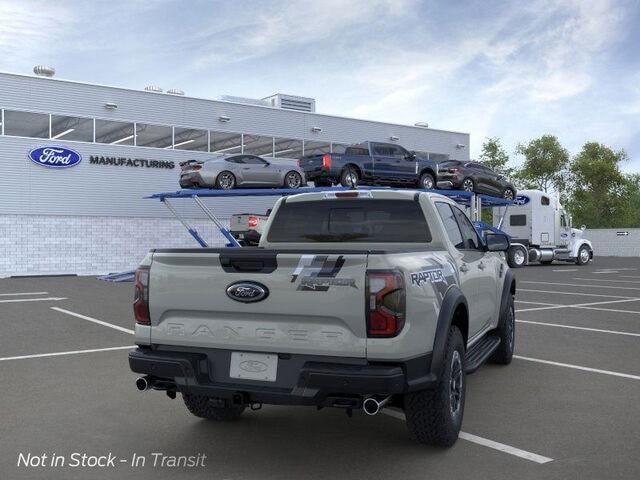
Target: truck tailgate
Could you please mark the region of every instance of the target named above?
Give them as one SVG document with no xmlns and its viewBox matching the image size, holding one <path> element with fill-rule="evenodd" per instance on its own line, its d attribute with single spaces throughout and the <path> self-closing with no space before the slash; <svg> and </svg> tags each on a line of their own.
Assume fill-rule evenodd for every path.
<svg viewBox="0 0 640 480">
<path fill-rule="evenodd" d="M 151 318 L 151 343 L 262 352 L 299 353 L 365 358 L 366 352 L 365 288 L 367 252 L 327 253 L 312 254 L 260 249 L 230 249 L 217 249 L 158 251 L 153 253 L 150 275 L 149 299 Z M 242 292 L 248 287 L 240 285 L 240 294 L 228 293 L 229 287 L 239 282 L 248 282 L 251 295 L 253 286 L 263 287 L 267 294 L 263 300 L 245 303 Z"/>
</svg>

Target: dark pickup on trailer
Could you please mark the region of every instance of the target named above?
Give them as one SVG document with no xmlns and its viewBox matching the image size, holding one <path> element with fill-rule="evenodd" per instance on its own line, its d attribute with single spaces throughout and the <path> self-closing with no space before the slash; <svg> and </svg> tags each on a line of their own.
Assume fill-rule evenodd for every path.
<svg viewBox="0 0 640 480">
<path fill-rule="evenodd" d="M 372 142 L 365 142 L 347 147 L 344 154 L 329 153 L 305 156 L 299 160 L 299 165 L 304 171 L 307 180 L 314 182 L 316 186 L 327 186 L 338 183 L 344 186 L 354 186 L 358 184 L 408 186 L 429 189 L 436 188 L 438 169 L 437 163 L 424 156 L 409 151 L 399 145 L 386 143 Z"/>
</svg>

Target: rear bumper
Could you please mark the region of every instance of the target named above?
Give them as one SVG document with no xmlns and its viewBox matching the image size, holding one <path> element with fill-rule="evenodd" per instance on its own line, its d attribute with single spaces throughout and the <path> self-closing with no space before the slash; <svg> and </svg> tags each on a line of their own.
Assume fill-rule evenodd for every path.
<svg viewBox="0 0 640 480">
<path fill-rule="evenodd" d="M 271 404 L 316 405 L 335 405 L 348 400 L 344 405 L 357 406 L 365 395 L 393 395 L 423 389 L 434 383 L 436 379 L 431 372 L 431 354 L 399 362 L 387 363 L 373 363 L 362 359 L 279 354 L 277 378 L 275 382 L 246 381 L 228 378 L 230 351 L 211 349 L 194 349 L 172 350 L 160 349 L 139 348 L 129 353 L 129 363 L 132 371 L 153 377 L 165 388 L 174 385 L 177 391 L 230 399 L 235 402 L 246 403 L 257 402 Z"/>
<path fill-rule="evenodd" d="M 205 186 L 204 180 L 200 174 L 196 172 L 189 173 L 185 173 L 181 174 L 179 182 L 181 188 L 189 188 Z"/>
</svg>

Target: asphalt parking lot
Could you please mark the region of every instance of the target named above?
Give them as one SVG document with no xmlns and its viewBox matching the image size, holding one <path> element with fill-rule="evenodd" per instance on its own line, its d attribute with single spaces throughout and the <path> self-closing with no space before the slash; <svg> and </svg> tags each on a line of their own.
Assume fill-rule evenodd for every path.
<svg viewBox="0 0 640 480">
<path fill-rule="evenodd" d="M 640 258 L 599 258 L 585 268 L 567 264 L 529 267 L 515 271 L 518 278 L 516 359 L 507 367 L 487 365 L 468 378 L 466 411 L 460 440 L 449 450 L 419 446 L 410 441 L 400 412 L 393 410 L 371 418 L 357 412 L 350 420 L 341 410 L 266 406 L 261 411 L 247 411 L 237 423 L 216 424 L 191 416 L 179 399 L 172 401 L 160 392 L 139 393 L 134 386 L 135 375 L 128 369 L 127 350 L 132 346 L 131 284 L 113 284 L 86 277 L 0 279 L 0 373 L 3 389 L 0 398 L 0 479 L 141 478 L 275 479 L 296 478 L 437 479 L 640 478 Z M 33 464 L 45 453 L 47 466 L 57 456 L 110 454 L 127 461 L 104 467 L 18 466 L 19 457 L 30 453 Z M 176 456 L 206 454 L 204 465 L 189 467 L 152 466 L 153 452 Z M 132 455 L 146 457 L 145 465 L 133 466 Z"/>
</svg>

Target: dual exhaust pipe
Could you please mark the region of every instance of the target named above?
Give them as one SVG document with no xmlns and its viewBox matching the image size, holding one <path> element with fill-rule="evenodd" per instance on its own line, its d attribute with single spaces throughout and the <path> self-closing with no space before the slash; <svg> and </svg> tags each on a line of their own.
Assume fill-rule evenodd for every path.
<svg viewBox="0 0 640 480">
<path fill-rule="evenodd" d="M 372 396 L 369 396 L 363 402 L 362 407 L 364 412 L 368 415 L 373 416 L 377 414 L 388 404 L 392 397 L 393 396 L 388 396 L 382 399 L 378 399 Z M 137 389 L 142 392 L 152 389 L 156 383 L 153 377 L 147 376 L 136 378 L 135 384 Z"/>
<path fill-rule="evenodd" d="M 379 400 L 374 397 L 370 397 L 366 398 L 363 402 L 363 411 L 368 415 L 372 416 L 378 414 L 388 403 L 391 400 L 392 396 L 387 396 L 386 398 Z"/>
</svg>

